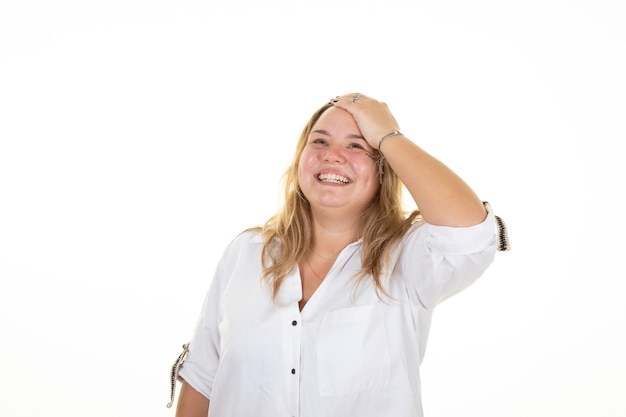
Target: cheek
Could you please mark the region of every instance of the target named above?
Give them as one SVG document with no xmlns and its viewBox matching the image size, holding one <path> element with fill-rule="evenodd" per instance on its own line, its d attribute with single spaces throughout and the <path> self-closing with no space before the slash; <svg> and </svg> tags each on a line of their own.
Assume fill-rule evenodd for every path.
<svg viewBox="0 0 626 417">
<path fill-rule="evenodd" d="M 299 160 L 298 166 L 298 170 L 299 176 L 303 174 L 312 170 L 316 162 L 316 158 L 314 154 L 304 151 Z"/>
<path fill-rule="evenodd" d="M 307 173 L 311 171 L 311 160 L 310 155 L 303 153 L 300 158 L 298 164 L 298 181 L 301 186 L 303 182 L 308 177 Z"/>
<path fill-rule="evenodd" d="M 368 157 L 359 160 L 355 167 L 361 178 L 365 178 L 367 181 L 374 180 L 378 181 L 378 167 L 377 163 Z"/>
<path fill-rule="evenodd" d="M 378 172 L 378 165 L 372 161 L 368 162 L 370 163 L 365 163 L 361 168 L 360 176 L 364 181 L 367 190 L 369 194 L 373 197 L 380 187 L 380 180 Z"/>
</svg>

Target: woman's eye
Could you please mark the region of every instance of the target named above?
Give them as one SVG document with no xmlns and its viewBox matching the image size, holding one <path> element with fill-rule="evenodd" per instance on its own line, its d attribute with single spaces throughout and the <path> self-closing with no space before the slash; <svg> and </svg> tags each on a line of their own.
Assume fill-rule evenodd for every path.
<svg viewBox="0 0 626 417">
<path fill-rule="evenodd" d="M 326 142 L 326 140 L 321 138 L 316 138 L 318 139 L 313 139 L 311 142 L 311 143 L 316 144 L 325 144 Z"/>
<path fill-rule="evenodd" d="M 354 149 L 358 149 L 362 150 L 366 149 L 361 144 L 357 143 L 353 143 L 349 145 L 349 148 Z"/>
</svg>

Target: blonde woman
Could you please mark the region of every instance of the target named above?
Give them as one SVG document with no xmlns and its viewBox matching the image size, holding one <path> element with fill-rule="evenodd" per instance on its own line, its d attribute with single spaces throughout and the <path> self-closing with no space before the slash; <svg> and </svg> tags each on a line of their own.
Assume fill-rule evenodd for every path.
<svg viewBox="0 0 626 417">
<path fill-rule="evenodd" d="M 433 310 L 438 303 L 468 286 L 483 273 L 505 241 L 497 241 L 499 219 L 452 170 L 404 136 L 386 104 L 357 93 L 337 97 L 314 113 L 298 140 L 292 164 L 286 172 L 284 207 L 262 227 L 251 229 L 236 237 L 224 252 L 211 283 L 194 336 L 175 367 L 174 379 L 179 378 L 182 382 L 176 417 L 219 417 L 422 416 L 419 369 L 424 353 Z M 402 209 L 402 187 L 403 183 L 419 209 L 407 215 Z"/>
</svg>

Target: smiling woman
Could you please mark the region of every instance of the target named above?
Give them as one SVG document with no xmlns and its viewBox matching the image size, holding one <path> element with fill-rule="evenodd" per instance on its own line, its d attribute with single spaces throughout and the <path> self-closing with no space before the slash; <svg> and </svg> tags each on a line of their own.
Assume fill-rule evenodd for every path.
<svg viewBox="0 0 626 417">
<path fill-rule="evenodd" d="M 315 124 L 315 128 L 310 134 L 300 157 L 298 176 L 298 184 L 311 205 L 314 219 L 321 219 L 326 213 L 332 218 L 343 217 L 359 219 L 360 215 L 371 202 L 379 188 L 379 184 L 373 155 L 376 151 L 367 142 L 361 134 L 356 122 L 349 112 L 338 107 L 332 107 L 323 113 Z"/>
<path fill-rule="evenodd" d="M 316 111 L 300 135 L 292 163 L 285 174 L 285 206 L 262 227 L 248 230 L 232 240 L 219 263 L 192 340 L 175 366 L 183 383 L 176 416 L 237 416 L 377 416 L 381 415 L 422 416 L 419 369 L 424 353 L 434 306 L 468 286 L 488 268 L 497 249 L 507 249 L 506 238 L 499 247 L 497 235 L 506 236 L 502 222 L 452 170 L 401 134 L 397 122 L 386 104 L 358 93 L 337 97 Z M 402 185 L 407 187 L 417 206 L 412 213 L 402 211 Z"/>
</svg>

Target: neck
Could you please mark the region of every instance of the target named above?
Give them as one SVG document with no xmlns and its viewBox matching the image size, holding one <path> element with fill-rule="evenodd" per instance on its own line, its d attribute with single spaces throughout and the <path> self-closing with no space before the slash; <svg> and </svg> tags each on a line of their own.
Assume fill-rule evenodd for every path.
<svg viewBox="0 0 626 417">
<path fill-rule="evenodd" d="M 329 220 L 325 218 L 320 219 L 313 216 L 313 239 L 311 248 L 311 252 L 319 257 L 327 259 L 335 259 L 342 250 L 348 245 L 356 241 L 360 237 L 362 229 L 360 223 L 353 221 L 338 220 L 335 218 Z"/>
</svg>

